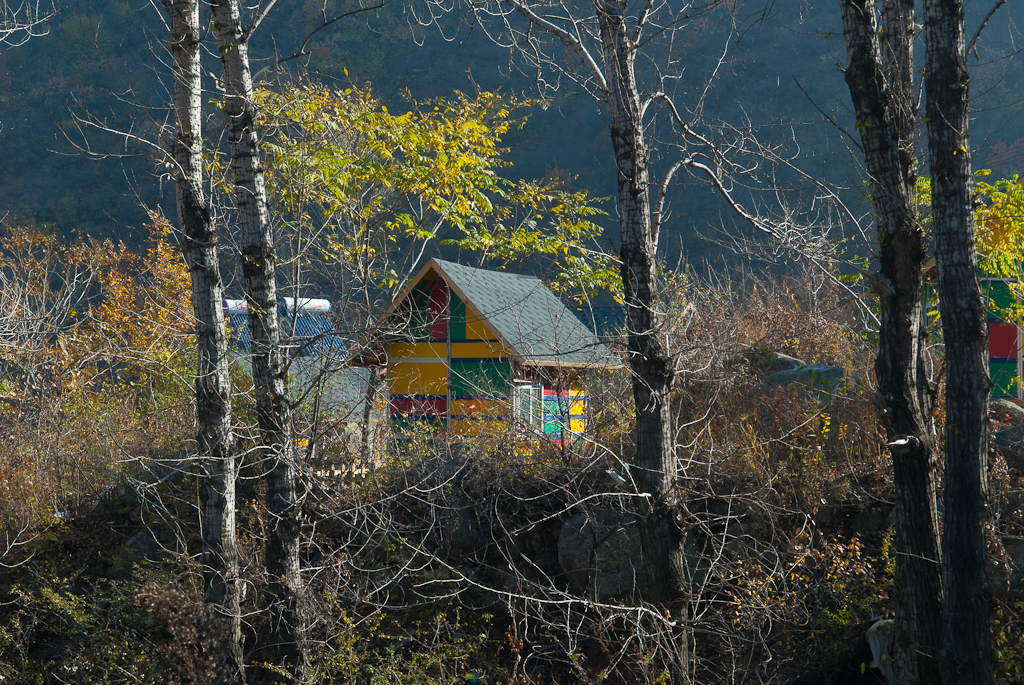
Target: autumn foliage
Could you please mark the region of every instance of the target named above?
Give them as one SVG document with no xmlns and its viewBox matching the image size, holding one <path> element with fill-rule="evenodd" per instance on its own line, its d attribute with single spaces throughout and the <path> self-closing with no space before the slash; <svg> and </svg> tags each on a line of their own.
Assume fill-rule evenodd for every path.
<svg viewBox="0 0 1024 685">
<path fill-rule="evenodd" d="M 70 248 L 35 228 L 7 227 L 0 242 L 3 276 L 20 289 L 20 301 L 8 304 L 4 313 L 5 343 L 0 352 L 3 362 L 3 419 L 7 433 L 0 449 L 0 471 L 3 475 L 0 516 L 7 531 L 36 526 L 86 507 L 112 480 L 130 473 L 137 460 L 182 449 L 191 420 L 190 373 L 192 349 L 188 278 L 179 255 L 167 239 L 167 225 L 154 216 L 149 250 L 142 257 L 108 241 Z"/>
<path fill-rule="evenodd" d="M 6 539 L 29 543 L 8 552 L 4 564 L 38 551 L 41 565 L 0 571 L 15 580 L 0 618 L 0 675 L 11 678 L 78 668 L 79 682 L 197 682 L 218 678 L 224 657 L 217 635 L 220 616 L 197 599 L 195 480 L 186 474 L 155 488 L 131 477 L 143 467 L 174 463 L 188 451 L 194 433 L 192 328 L 187 273 L 162 221 L 154 216 L 148 250 L 142 256 L 107 242 L 69 249 L 36 230 L 8 228 L 3 238 L 3 274 L 10 283 L 26 283 L 20 306 L 9 306 L 4 361 L 0 509 Z M 838 284 L 826 274 L 796 271 L 782 276 L 705 277 L 682 271 L 660 275 L 670 343 L 681 371 L 673 395 L 685 522 L 701 564 L 694 568 L 694 682 L 833 682 L 841 676 L 872 678 L 862 636 L 872 618 L 892 613 L 893 547 L 890 470 L 871 401 L 871 333 Z M 615 511 L 629 526 L 631 499 L 608 473 L 629 477 L 633 418 L 628 377 L 608 371 L 590 377 L 588 435 L 569 450 L 520 453 L 502 444 L 460 445 L 458 462 L 435 440 L 424 440 L 421 451 L 384 460 L 359 478 L 305 476 L 311 631 L 314 680 L 402 685 L 463 680 L 470 683 L 665 683 L 674 648 L 670 633 L 632 596 L 596 602 L 569 579 L 559 562 L 559 530 L 573 516 Z M 274 646 L 265 644 L 264 577 L 259 571 L 269 518 L 254 485 L 260 464 L 245 465 L 239 507 L 239 544 L 246 575 L 247 653 L 258 683 L 273 676 Z M 767 388 L 761 364 L 775 352 L 843 368 L 847 381 L 827 398 L 795 388 Z M 1003 682 L 1012 682 L 1023 661 L 1020 613 L 1011 595 L 1003 594 L 997 633 Z M 994 501 L 1011 502 L 1018 477 L 999 459 L 993 469 Z M 147 530 L 155 550 L 148 557 L 127 552 Z"/>
</svg>

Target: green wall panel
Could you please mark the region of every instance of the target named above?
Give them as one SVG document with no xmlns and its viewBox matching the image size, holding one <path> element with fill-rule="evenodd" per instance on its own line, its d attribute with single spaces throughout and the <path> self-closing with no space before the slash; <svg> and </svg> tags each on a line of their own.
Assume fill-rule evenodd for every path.
<svg viewBox="0 0 1024 685">
<path fill-rule="evenodd" d="M 1009 362 L 990 362 L 989 367 L 990 371 L 990 375 L 993 385 L 991 396 L 996 397 L 1017 397 L 1019 380 L 1017 364 L 1014 360 Z"/>
<path fill-rule="evenodd" d="M 509 362 L 480 360 L 464 361 L 453 360 L 451 364 L 451 393 L 454 397 L 467 396 L 498 395 L 507 396 L 510 389 L 511 368 Z"/>
<path fill-rule="evenodd" d="M 454 341 L 466 340 L 466 304 L 456 295 L 451 292 L 450 299 L 450 339 Z"/>
<path fill-rule="evenodd" d="M 982 286 L 987 298 L 988 317 L 1003 318 L 1001 313 L 1015 306 L 1015 300 L 1010 288 L 1010 284 L 1004 281 L 992 280 L 982 280 Z"/>
</svg>

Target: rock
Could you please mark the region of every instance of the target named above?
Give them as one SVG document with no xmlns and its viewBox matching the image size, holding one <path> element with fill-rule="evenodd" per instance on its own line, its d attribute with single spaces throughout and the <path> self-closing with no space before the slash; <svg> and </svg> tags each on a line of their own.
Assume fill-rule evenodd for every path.
<svg viewBox="0 0 1024 685">
<path fill-rule="evenodd" d="M 773 373 L 765 377 L 762 381 L 762 385 L 773 387 L 782 387 L 796 384 L 806 386 L 814 390 L 833 393 L 839 392 L 845 379 L 845 373 L 844 368 L 821 364 L 813 364 Z"/>
<path fill-rule="evenodd" d="M 850 537 L 862 538 L 881 531 L 889 525 L 889 518 L 893 513 L 895 509 L 894 505 L 883 502 L 874 502 L 858 507 L 858 512 L 853 518 L 849 525 L 849 533 Z"/>
<path fill-rule="evenodd" d="M 483 548 L 488 544 L 489 540 L 478 519 L 472 507 L 460 507 L 451 511 L 447 518 L 445 529 L 445 539 L 449 547 L 450 552 L 460 556 L 470 554 Z"/>
<path fill-rule="evenodd" d="M 890 619 L 876 621 L 867 631 L 866 638 L 871 648 L 873 658 L 869 666 L 880 670 L 890 684 L 896 683 L 891 653 L 891 649 L 895 634 L 895 621 Z"/>
<path fill-rule="evenodd" d="M 989 409 L 990 417 L 998 422 L 1007 424 L 1011 426 L 1016 426 L 1024 422 L 1024 408 L 1013 401 L 1001 398 L 992 398 L 989 402 Z"/>
<path fill-rule="evenodd" d="M 822 500 L 823 503 L 814 509 L 813 516 L 813 521 L 818 532 L 825 534 L 834 532 L 837 529 L 839 521 L 839 510 L 834 506 L 827 504 Z"/>
<path fill-rule="evenodd" d="M 1006 553 L 1008 557 L 1008 577 L 1007 579 L 1009 592 L 1017 594 L 1024 591 L 1024 541 L 1007 541 L 1004 543 Z"/>
<path fill-rule="evenodd" d="M 762 392 L 789 387 L 798 387 L 817 399 L 822 409 L 826 406 L 835 398 L 844 393 L 846 385 L 844 368 L 821 364 L 799 366 L 795 369 L 777 372 L 765 377 L 754 390 Z"/>
<path fill-rule="evenodd" d="M 991 440 L 997 452 L 1004 457 L 1008 466 L 1013 469 L 1024 470 L 1024 424 L 992 433 Z"/>
<path fill-rule="evenodd" d="M 144 528 L 126 542 L 119 555 L 121 559 L 130 564 L 134 562 L 139 562 L 145 559 L 153 556 L 153 541 L 152 536 L 149 530 Z"/>
<path fill-rule="evenodd" d="M 768 375 L 783 371 L 793 370 L 806 365 L 803 361 L 784 354 L 778 353 L 762 346 L 750 346 L 739 354 L 740 359 L 747 364 L 754 373 L 760 376 Z"/>
<path fill-rule="evenodd" d="M 710 568 L 709 554 L 711 550 L 706 538 L 696 530 L 692 529 L 686 533 L 683 550 L 687 576 L 693 592 L 699 595 L 703 592 Z M 729 536 L 729 542 L 737 540 L 734 536 Z"/>
<path fill-rule="evenodd" d="M 642 593 L 646 588 L 646 573 L 643 566 L 638 527 L 630 514 L 604 509 L 588 514 L 572 516 L 563 523 L 558 540 L 558 563 L 575 587 L 599 601 L 636 592 Z"/>
</svg>

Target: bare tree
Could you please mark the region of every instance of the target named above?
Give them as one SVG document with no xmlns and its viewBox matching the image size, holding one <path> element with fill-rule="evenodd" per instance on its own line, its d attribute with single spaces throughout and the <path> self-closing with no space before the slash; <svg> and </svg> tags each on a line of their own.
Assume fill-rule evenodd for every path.
<svg viewBox="0 0 1024 685">
<path fill-rule="evenodd" d="M 248 37 L 264 15 L 258 15 L 247 29 L 243 29 L 238 0 L 218 0 L 211 4 L 214 30 L 217 36 L 226 96 L 226 115 L 235 205 L 238 214 L 240 250 L 252 341 L 251 359 L 258 422 L 268 464 L 265 468 L 270 519 L 265 565 L 270 580 L 271 626 L 289 672 L 301 683 L 307 661 L 304 632 L 303 591 L 300 562 L 301 502 L 295 449 L 293 444 L 291 406 L 287 397 L 285 360 L 280 341 L 276 279 L 277 251 L 268 213 L 265 183 L 257 142 L 256 113 L 248 52 Z"/>
<path fill-rule="evenodd" d="M 17 47 L 24 44 L 34 37 L 45 35 L 49 32 L 44 23 L 57 12 L 54 5 L 44 6 L 38 1 L 26 0 L 15 6 L 5 0 L 0 11 L 0 45 L 8 47 Z"/>
<path fill-rule="evenodd" d="M 992 684 L 995 675 L 990 633 L 985 530 L 988 517 L 987 406 L 991 384 L 988 376 L 986 307 L 979 284 L 968 129 L 970 75 L 966 63 L 963 0 L 927 0 L 924 4 L 925 84 L 929 161 L 932 179 L 932 210 L 938 283 L 947 364 L 944 498 L 943 555 L 946 683 Z"/>
<path fill-rule="evenodd" d="M 213 215 L 204 191 L 204 173 L 202 121 L 201 46 L 203 32 L 200 21 L 198 0 L 165 0 L 164 7 L 171 19 L 171 49 L 175 121 L 174 135 L 170 143 L 174 165 L 177 210 L 183 237 L 183 253 L 190 273 L 197 342 L 196 407 L 199 426 L 197 444 L 204 472 L 200 495 L 201 505 L 205 599 L 222 610 L 228 627 L 227 643 L 234 679 L 243 680 L 243 661 L 240 616 L 239 565 L 235 522 L 237 466 L 232 429 L 231 392 L 217 233 Z"/>
<path fill-rule="evenodd" d="M 986 309 L 980 290 L 974 230 L 968 133 L 969 75 L 966 64 L 963 5 L 959 2 L 927 1 L 924 5 L 925 79 L 929 161 L 932 180 L 932 221 L 947 369 L 944 492 L 945 512 L 940 570 L 935 492 L 933 442 L 928 421 L 932 401 L 922 366 L 921 289 L 926 246 L 914 203 L 917 115 L 913 76 L 914 4 L 906 1 L 890 3 L 881 11 L 873 0 L 843 0 L 842 6 L 849 64 L 845 75 L 854 101 L 879 229 L 879 274 L 873 283 L 881 302 L 880 350 L 876 366 L 883 420 L 889 435 L 897 492 L 897 542 L 900 548 L 897 675 L 899 682 L 990 683 L 993 677 L 985 571 L 985 532 L 987 489 L 987 400 L 990 387 L 986 362 Z"/>
<path fill-rule="evenodd" d="M 899 682 L 938 682 L 939 673 L 935 660 L 941 647 L 941 590 L 933 428 L 931 422 L 931 392 L 924 366 L 924 338 L 922 304 L 923 272 L 926 248 L 914 198 L 916 178 L 917 110 L 913 77 L 914 1 L 899 0 L 880 9 L 874 0 L 844 0 L 841 4 L 848 59 L 846 78 L 854 105 L 877 223 L 879 270 L 873 282 L 879 297 L 880 313 L 879 349 L 875 365 L 882 421 L 887 433 L 893 463 L 896 494 L 897 572 L 900 595 L 897 607 L 898 628 L 896 670 Z"/>
</svg>

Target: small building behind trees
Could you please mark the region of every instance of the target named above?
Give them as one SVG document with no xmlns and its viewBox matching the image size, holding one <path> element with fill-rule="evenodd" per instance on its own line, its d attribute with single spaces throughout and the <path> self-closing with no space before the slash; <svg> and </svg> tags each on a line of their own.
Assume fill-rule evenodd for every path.
<svg viewBox="0 0 1024 685">
<path fill-rule="evenodd" d="M 277 300 L 282 331 L 281 342 L 286 350 L 288 396 L 298 404 L 294 409 L 296 418 L 295 441 L 298 448 L 317 455 L 320 462 L 326 459 L 339 463 L 333 465 L 340 468 L 361 460 L 365 431 L 372 435 L 380 425 L 380 415 L 371 400 L 368 405 L 369 369 L 350 366 L 346 359 L 348 352 L 343 336 L 337 332 L 330 301 L 325 299 L 300 298 L 296 308 L 294 298 L 282 297 Z M 246 300 L 228 299 L 224 303 L 231 361 L 251 379 L 251 368 L 248 357 L 252 343 L 248 317 L 248 306 Z M 310 450 L 311 440 L 319 444 Z"/>
<path fill-rule="evenodd" d="M 987 317 L 989 337 L 989 373 L 992 384 L 991 397 L 1024 400 L 1021 381 L 1022 370 L 1021 339 L 1021 329 L 1013 320 L 1019 320 L 1021 304 L 1010 281 L 1004 279 L 982 278 L 982 286 L 987 298 L 988 306 Z"/>
<path fill-rule="evenodd" d="M 621 367 L 619 359 L 537 277 L 475 268 L 433 258 L 415 275 L 382 316 L 379 342 L 366 362 L 387 366 L 388 410 L 393 433 L 429 431 L 454 436 L 502 435 L 512 429 L 560 445 L 585 431 L 586 379 L 588 371 Z"/>
</svg>

